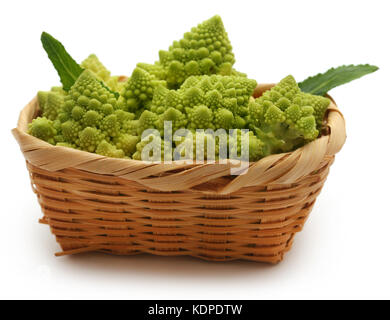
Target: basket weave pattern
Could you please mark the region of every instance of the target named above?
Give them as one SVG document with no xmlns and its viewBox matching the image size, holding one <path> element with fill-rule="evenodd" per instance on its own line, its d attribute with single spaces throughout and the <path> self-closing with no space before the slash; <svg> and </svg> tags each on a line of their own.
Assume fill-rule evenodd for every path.
<svg viewBox="0 0 390 320">
<path fill-rule="evenodd" d="M 217 164 L 149 164 L 134 160 L 110 158 L 64 147 L 55 147 L 26 133 L 28 124 L 38 113 L 38 104 L 36 98 L 21 111 L 17 128 L 12 130 L 26 159 L 33 189 L 38 197 L 44 216 L 40 221 L 49 225 L 63 251 L 56 255 L 61 255 L 95 251 L 124 255 L 147 253 L 158 255 L 188 255 L 208 260 L 222 261 L 240 259 L 275 263 L 281 261 L 285 252 L 290 249 L 295 233 L 301 230 L 326 179 L 335 154 L 341 149 L 345 140 L 345 126 L 343 116 L 333 102 L 329 108 L 326 133 L 316 140 L 290 153 L 272 155 L 250 164 L 247 175 L 231 176 L 229 171 L 237 163 Z M 256 91 L 257 96 L 271 85 L 259 85 Z"/>
</svg>

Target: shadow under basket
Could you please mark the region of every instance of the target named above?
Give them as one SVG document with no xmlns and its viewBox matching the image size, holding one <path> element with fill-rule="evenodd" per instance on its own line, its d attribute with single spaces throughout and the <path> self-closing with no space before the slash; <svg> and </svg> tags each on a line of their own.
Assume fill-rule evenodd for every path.
<svg viewBox="0 0 390 320">
<path fill-rule="evenodd" d="M 69 148 L 54 146 L 27 134 L 28 123 L 38 114 L 39 108 L 36 97 L 21 112 L 17 127 L 13 132 L 26 160 L 33 190 L 37 195 L 44 217 L 39 221 L 49 225 L 63 251 L 57 256 L 93 251 L 97 251 L 121 255 L 130 255 L 144 253 L 168 256 L 186 255 L 214 261 L 225 261 L 239 259 L 276 263 L 282 260 L 285 252 L 290 249 L 295 233 L 301 230 L 324 184 L 335 155 L 342 147 L 346 139 L 344 118 L 333 101 L 327 111 L 325 129 L 320 138 L 292 152 L 268 156 L 257 162 L 250 163 L 247 173 L 239 176 L 231 176 L 230 169 L 238 164 L 232 161 L 225 164 L 149 164 L 135 160 L 110 158 Z M 273 85 L 263 84 L 256 87 L 255 96 L 259 96 Z"/>
</svg>

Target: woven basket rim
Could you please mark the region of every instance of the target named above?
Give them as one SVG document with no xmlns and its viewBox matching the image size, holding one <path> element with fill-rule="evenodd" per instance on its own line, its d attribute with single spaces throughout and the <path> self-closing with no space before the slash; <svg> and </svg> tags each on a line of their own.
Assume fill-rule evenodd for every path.
<svg viewBox="0 0 390 320">
<path fill-rule="evenodd" d="M 16 129 L 12 129 L 12 133 L 19 144 L 22 152 L 27 161 L 36 166 L 49 171 L 57 171 L 69 168 L 75 168 L 89 172 L 120 177 L 125 179 L 138 181 L 146 186 L 163 191 L 174 191 L 192 187 L 212 180 L 222 176 L 226 176 L 230 169 L 240 164 L 239 160 L 228 160 L 224 163 L 195 163 L 189 164 L 182 161 L 173 161 L 169 164 L 163 163 L 150 163 L 138 160 L 113 158 L 65 147 L 55 146 L 28 134 L 28 125 L 37 115 L 39 109 L 37 95 L 21 110 Z M 225 187 L 218 191 L 218 193 L 230 193 L 245 186 L 249 186 L 260 176 L 267 176 L 255 182 L 264 184 L 273 182 L 278 184 L 291 183 L 309 174 L 319 166 L 324 157 L 333 156 L 341 149 L 346 139 L 345 122 L 344 118 L 333 99 L 329 96 L 331 100 L 326 116 L 327 134 L 322 136 L 300 148 L 292 152 L 276 154 L 265 157 L 256 162 L 249 163 L 248 173 L 237 177 Z M 172 174 L 184 178 L 186 182 L 180 183 L 175 187 L 175 181 L 170 181 L 161 177 L 165 172 L 178 172 Z M 258 84 L 253 95 L 258 96 L 270 88 L 275 84 Z M 267 178 L 268 171 L 274 172 Z"/>
</svg>

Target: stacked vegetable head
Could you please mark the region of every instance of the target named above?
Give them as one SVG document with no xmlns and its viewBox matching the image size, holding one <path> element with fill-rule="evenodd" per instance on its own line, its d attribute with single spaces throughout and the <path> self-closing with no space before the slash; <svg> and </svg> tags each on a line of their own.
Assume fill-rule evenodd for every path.
<svg viewBox="0 0 390 320">
<path fill-rule="evenodd" d="M 235 72 L 232 68 L 235 60 L 231 45 L 224 27 L 222 20 L 219 16 L 215 16 L 208 20 L 191 29 L 191 31 L 185 33 L 183 38 L 178 41 L 174 41 L 167 51 L 163 50 L 159 51 L 159 61 L 152 66 L 148 66 L 145 64 L 139 64 L 139 67 L 143 67 L 147 71 L 156 76 L 167 81 L 169 88 L 178 88 L 189 76 L 196 75 L 207 75 L 216 74 L 229 75 Z"/>
<path fill-rule="evenodd" d="M 257 83 L 244 74 L 233 69 L 235 60 L 231 45 L 220 17 L 215 16 L 187 32 L 181 40 L 173 42 L 167 51 L 159 51 L 159 60 L 153 64 L 139 63 L 126 81 L 122 82 L 118 76 L 113 76 L 95 55 L 91 55 L 79 65 L 74 61 L 59 42 L 46 33 L 42 33 L 42 43 L 60 76 L 63 87 L 53 87 L 51 91 L 37 93 L 42 116 L 33 120 L 29 127 L 29 133 L 54 145 L 74 148 L 111 157 L 141 159 L 143 152 L 153 138 L 158 137 L 159 152 L 166 158 L 176 155 L 190 154 L 200 160 L 209 156 L 204 150 L 212 150 L 213 159 L 240 158 L 245 152 L 248 160 L 254 161 L 271 154 L 291 151 L 318 137 L 330 100 L 325 97 L 303 92 L 292 76 L 288 76 L 256 100 L 252 96 Z M 373 71 L 378 68 L 366 65 L 353 68 L 349 66 L 342 68 L 354 71 L 351 77 L 340 77 L 340 68 L 333 72 L 310 78 L 299 85 L 304 88 L 309 88 L 312 93 L 324 88 L 320 81 L 326 80 L 328 89 Z M 169 148 L 164 140 L 167 136 L 166 126 L 169 122 L 173 134 L 179 130 L 182 134 L 173 143 L 178 149 Z M 214 133 L 228 132 L 226 137 Z"/>
</svg>

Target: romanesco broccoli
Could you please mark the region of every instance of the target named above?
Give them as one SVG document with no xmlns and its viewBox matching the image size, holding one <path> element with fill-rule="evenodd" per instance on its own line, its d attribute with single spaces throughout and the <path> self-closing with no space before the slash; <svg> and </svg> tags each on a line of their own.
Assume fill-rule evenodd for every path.
<svg viewBox="0 0 390 320">
<path fill-rule="evenodd" d="M 109 70 L 103 65 L 95 54 L 91 54 L 81 63 L 81 67 L 85 69 L 87 69 L 94 73 L 96 77 L 104 81 L 107 81 L 110 77 L 111 74 Z"/>
<path fill-rule="evenodd" d="M 124 158 L 125 156 L 125 152 L 121 149 L 116 148 L 116 146 L 110 143 L 105 140 L 102 140 L 98 145 L 96 149 L 96 152 L 97 154 L 109 157 L 120 158 Z"/>
<path fill-rule="evenodd" d="M 328 106 L 330 102 L 329 99 L 321 97 L 311 97 L 301 91 L 292 76 L 287 76 L 274 87 L 270 90 L 265 92 L 262 96 L 256 99 L 251 99 L 248 108 L 249 114 L 247 118 L 249 126 L 264 143 L 264 155 L 281 152 L 286 152 L 301 146 L 307 142 L 314 140 L 318 135 L 317 123 L 314 114 L 315 107 L 317 111 L 317 118 L 322 120 L 325 110 L 324 105 Z"/>
<path fill-rule="evenodd" d="M 82 61 L 81 66 L 83 68 L 89 70 L 94 73 L 96 77 L 104 82 L 110 89 L 114 91 L 119 92 L 123 86 L 124 83 L 119 82 L 119 77 L 117 76 L 111 76 L 111 72 L 105 67 L 95 54 L 90 54 L 86 59 Z"/>
<path fill-rule="evenodd" d="M 236 76 L 206 75 L 201 76 L 192 76 L 187 79 L 178 90 L 169 90 L 163 87 L 158 87 L 148 108 L 153 112 L 157 114 L 163 114 L 167 108 L 173 108 L 187 114 L 188 122 L 188 127 L 194 129 L 200 129 L 204 128 L 217 129 L 221 128 L 226 129 L 241 128 L 245 126 L 245 121 L 242 117 L 248 114 L 248 102 L 256 85 L 256 81 L 251 79 Z M 200 113 L 203 109 L 203 114 Z"/>
<path fill-rule="evenodd" d="M 92 152 L 105 156 L 141 160 L 144 152 L 156 159 L 169 160 L 173 157 L 203 159 L 209 157 L 217 159 L 234 158 L 256 161 L 270 154 L 291 151 L 317 138 L 322 129 L 324 116 L 331 101 L 327 98 L 302 92 L 292 76 L 287 76 L 276 85 L 256 99 L 252 97 L 257 82 L 232 68 L 235 61 L 230 42 L 220 17 L 215 16 L 186 32 L 182 40 L 174 41 L 167 51 L 159 51 L 159 61 L 154 64 L 138 63 L 127 81 L 121 83 L 118 77 L 113 77 L 93 53 L 79 65 L 73 61 L 74 73 L 65 70 L 68 80 L 64 90 L 60 87 L 53 87 L 49 92 L 38 91 L 40 114 L 29 126 L 29 133 L 54 145 Z M 173 135 L 174 146 L 168 145 L 164 138 Z M 152 141 L 157 142 L 157 148 L 149 148 Z M 143 139 L 147 129 L 149 134 Z"/>
<path fill-rule="evenodd" d="M 30 133 L 50 143 L 75 148 L 108 156 L 141 158 L 142 149 L 147 144 L 139 138 L 146 129 L 157 129 L 164 138 L 164 122 L 171 121 L 173 134 L 177 129 L 188 129 L 197 137 L 210 138 L 208 133 L 194 132 L 200 129 L 226 130 L 240 128 L 250 129 L 248 136 L 249 149 L 248 156 L 251 162 L 273 153 L 290 151 L 315 139 L 318 135 L 324 114 L 329 103 L 329 99 L 302 93 L 292 76 L 286 77 L 277 85 L 257 99 L 250 97 L 257 82 L 250 79 L 236 76 L 206 75 L 189 77 L 178 90 L 170 90 L 163 86 L 152 87 L 153 77 L 144 70 L 136 67 L 135 76 L 127 82 L 127 97 L 136 101 L 138 116 L 124 110 L 122 105 L 111 92 L 106 89 L 93 73 L 87 70 L 82 73 L 67 95 L 55 92 L 39 93 L 39 100 L 43 107 L 43 117 L 35 119 L 30 126 Z M 236 141 L 229 135 L 229 151 L 225 156 L 238 157 L 242 155 L 241 137 Z M 221 144 L 217 137 L 215 151 L 216 158 L 225 157 L 218 152 Z M 199 157 L 203 154 L 194 144 L 193 155 Z M 139 79 L 143 86 L 134 85 L 131 91 L 130 87 Z M 181 141 L 187 143 L 189 136 Z M 56 102 L 50 104 L 50 99 Z"/>
<path fill-rule="evenodd" d="M 242 76 L 243 74 L 232 70 L 235 59 L 229 39 L 224 27 L 222 20 L 219 16 L 214 16 L 185 33 L 183 38 L 178 41 L 174 41 L 167 51 L 163 50 L 159 51 L 159 61 L 153 65 L 139 64 L 138 66 L 159 78 L 167 81 L 169 88 L 176 89 L 190 76 L 195 75 L 209 75 L 214 74 L 229 75 L 233 73 Z"/>
<path fill-rule="evenodd" d="M 164 84 L 164 82 L 156 79 L 149 73 L 143 69 L 136 67 L 133 72 L 131 76 L 127 81 L 124 86 L 121 92 L 121 96 L 120 100 L 123 105 L 124 110 L 132 112 L 138 111 L 144 107 L 152 100 L 155 87 L 159 86 Z"/>
<path fill-rule="evenodd" d="M 54 136 L 56 136 L 57 132 L 55 129 L 52 121 L 44 117 L 38 117 L 34 119 L 33 119 L 32 123 L 29 124 L 29 133 L 34 136 L 38 138 L 48 142 L 52 144 L 55 144 Z"/>
<path fill-rule="evenodd" d="M 51 120 L 55 120 L 57 117 L 58 111 L 62 105 L 62 104 L 64 100 L 64 94 L 58 91 L 53 91 L 53 88 L 52 91 L 48 92 L 44 92 L 42 91 L 38 92 L 38 99 L 40 108 L 42 112 L 42 116 L 47 118 Z"/>
<path fill-rule="evenodd" d="M 134 114 L 130 113 L 119 108 L 119 104 L 114 94 L 104 87 L 104 86 L 92 71 L 84 70 L 66 96 L 56 92 L 40 93 L 39 100 L 43 107 L 43 114 L 45 117 L 35 119 L 31 125 L 29 130 L 31 134 L 51 143 L 63 146 L 71 146 L 83 150 L 91 152 L 95 152 L 109 156 L 131 156 L 135 148 L 136 141 L 134 139 L 122 134 L 125 123 L 134 119 Z M 104 141 L 113 146 L 108 148 L 107 144 L 100 144 Z"/>
</svg>

